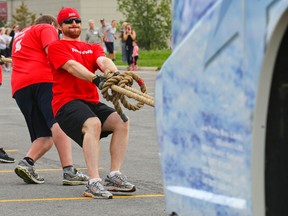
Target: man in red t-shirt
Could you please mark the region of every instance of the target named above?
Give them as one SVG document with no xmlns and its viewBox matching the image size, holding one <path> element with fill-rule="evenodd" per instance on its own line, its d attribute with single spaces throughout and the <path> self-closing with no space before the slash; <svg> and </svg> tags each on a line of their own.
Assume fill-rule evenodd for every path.
<svg viewBox="0 0 288 216">
<path fill-rule="evenodd" d="M 53 113 L 51 104 L 52 98 L 52 86 L 53 78 L 50 66 L 47 57 L 47 46 L 53 41 L 58 40 L 58 36 L 56 27 L 57 21 L 53 16 L 47 15 L 43 15 L 36 20 L 36 25 L 27 27 L 20 32 L 14 40 L 12 48 L 12 54 L 13 68 L 11 77 L 12 95 L 24 116 L 26 123 L 28 127 L 32 144 L 29 149 L 26 155 L 18 164 L 15 169 L 16 174 L 27 183 L 38 184 L 44 183 L 44 179 L 35 172 L 34 163 L 50 149 L 54 142 L 58 152 L 63 170 L 63 185 L 75 185 L 86 184 L 88 180 L 88 176 L 84 175 L 73 168 L 72 155 L 72 146 L 70 138 L 64 133 L 56 122 Z"/>
<path fill-rule="evenodd" d="M 97 88 L 98 78 L 94 73 L 98 69 L 103 72 L 117 72 L 117 68 L 111 59 L 105 57 L 103 49 L 97 44 L 88 44 L 80 40 L 81 28 L 81 21 L 80 16 L 77 10 L 73 8 L 63 8 L 58 15 L 58 20 L 59 28 L 63 35 L 62 39 L 51 43 L 48 47 L 48 58 L 52 65 L 52 70 L 54 79 L 52 107 L 56 119 L 63 131 L 82 147 L 88 171 L 89 180 L 83 195 L 95 198 L 112 198 L 112 194 L 107 190 L 125 192 L 134 192 L 136 189 L 134 185 L 128 182 L 126 177 L 119 171 L 124 160 L 128 144 L 129 123 L 122 120 L 115 110 L 100 102 Z M 103 184 L 99 174 L 98 166 L 100 145 L 100 138 L 108 136 L 112 132 L 110 147 L 111 162 L 110 171 Z"/>
</svg>

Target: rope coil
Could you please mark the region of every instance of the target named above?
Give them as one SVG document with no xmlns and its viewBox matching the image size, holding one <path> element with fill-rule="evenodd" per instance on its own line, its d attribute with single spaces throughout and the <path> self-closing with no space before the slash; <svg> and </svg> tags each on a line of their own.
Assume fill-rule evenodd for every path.
<svg viewBox="0 0 288 216">
<path fill-rule="evenodd" d="M 135 111 L 141 108 L 146 104 L 154 107 L 154 100 L 151 96 L 147 95 L 146 85 L 140 77 L 136 73 L 132 72 L 125 72 L 115 76 L 110 76 L 103 86 L 102 90 L 102 94 L 105 99 L 112 102 L 117 112 L 120 116 L 124 114 L 123 113 L 120 103 L 121 102 L 125 108 Z M 138 83 L 141 91 L 133 88 L 132 87 L 134 80 Z M 126 98 L 133 98 L 139 102 L 132 104 Z M 105 76 L 109 76 L 109 74 Z"/>
</svg>

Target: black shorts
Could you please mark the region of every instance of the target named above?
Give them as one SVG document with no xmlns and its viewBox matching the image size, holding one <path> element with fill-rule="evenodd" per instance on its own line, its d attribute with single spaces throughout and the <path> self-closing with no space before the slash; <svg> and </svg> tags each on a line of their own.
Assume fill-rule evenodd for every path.
<svg viewBox="0 0 288 216">
<path fill-rule="evenodd" d="M 116 110 L 102 103 L 97 104 L 86 102 L 79 100 L 74 100 L 67 103 L 61 107 L 56 116 L 56 119 L 60 126 L 63 131 L 72 139 L 82 147 L 83 143 L 83 137 L 82 128 L 85 121 L 89 118 L 94 117 L 98 117 L 102 125 L 103 125 L 106 120 L 109 116 L 111 114 Z M 113 132 L 111 131 L 102 131 L 100 137 L 101 138 L 106 137 Z"/>
<path fill-rule="evenodd" d="M 112 42 L 105 42 L 106 48 L 108 53 L 114 53 L 114 43 Z"/>
<path fill-rule="evenodd" d="M 52 136 L 51 128 L 56 122 L 54 118 L 51 104 L 52 98 L 52 83 L 40 83 L 38 84 L 34 84 L 21 89 L 15 92 L 13 96 L 15 98 L 16 102 L 24 116 L 30 135 L 31 140 L 32 142 L 40 137 L 47 137 Z"/>
</svg>

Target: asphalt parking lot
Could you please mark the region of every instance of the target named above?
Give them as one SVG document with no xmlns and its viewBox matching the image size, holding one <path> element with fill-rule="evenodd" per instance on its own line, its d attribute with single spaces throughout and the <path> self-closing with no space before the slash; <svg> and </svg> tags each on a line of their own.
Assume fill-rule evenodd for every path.
<svg viewBox="0 0 288 216">
<path fill-rule="evenodd" d="M 124 108 L 123 110 L 130 120 L 130 138 L 128 152 L 123 166 L 122 171 L 128 177 L 129 181 L 135 184 L 137 188 L 137 192 L 130 194 L 119 193 L 114 195 L 112 200 L 103 200 L 87 198 L 81 196 L 86 186 L 62 186 L 62 171 L 57 152 L 55 146 L 36 163 L 36 169 L 45 179 L 45 183 L 41 185 L 29 185 L 25 183 L 14 173 L 14 169 L 19 160 L 24 157 L 30 144 L 30 140 L 24 119 L 11 95 L 10 82 L 10 73 L 3 72 L 3 84 L 0 88 L 0 147 L 3 147 L 10 156 L 16 158 L 16 163 L 8 164 L 0 163 L 0 215 L 3 216 L 40 216 L 93 215 L 101 215 L 135 216 L 146 215 L 157 216 L 166 215 L 165 210 L 165 204 L 163 190 L 163 182 L 158 151 L 157 136 L 155 123 L 154 108 L 146 105 L 141 109 L 137 111 L 131 111 Z M 109 143 L 110 139 L 106 137 L 101 143 L 100 175 L 103 179 L 108 172 L 109 166 Z M 154 89 L 155 79 L 158 72 L 152 71 L 139 71 L 138 74 L 142 77 L 146 84 L 149 95 L 154 96 Z M 73 154 L 74 166 L 86 174 L 85 164 L 82 149 L 73 142 Z"/>
</svg>

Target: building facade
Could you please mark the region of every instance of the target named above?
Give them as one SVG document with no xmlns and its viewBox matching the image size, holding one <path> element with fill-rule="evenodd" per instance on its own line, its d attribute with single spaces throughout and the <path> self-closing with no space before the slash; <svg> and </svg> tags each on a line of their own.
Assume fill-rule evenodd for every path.
<svg viewBox="0 0 288 216">
<path fill-rule="evenodd" d="M 37 15 L 46 14 L 50 14 L 56 16 L 60 9 L 64 7 L 72 7 L 76 8 L 79 12 L 81 16 L 82 20 L 82 27 L 83 29 L 81 37 L 83 38 L 83 36 L 88 27 L 88 20 L 93 18 L 96 27 L 100 26 L 100 19 L 105 17 L 106 24 L 110 24 L 114 18 L 118 22 L 125 19 L 121 12 L 117 11 L 117 0 L 60 0 L 62 1 L 57 0 L 8 0 L 4 1 L 0 1 L 5 7 L 5 2 L 7 5 L 7 20 L 8 24 L 12 22 L 12 14 L 16 12 L 16 7 L 17 9 L 20 5 L 22 1 L 26 4 L 29 10 Z"/>
</svg>

